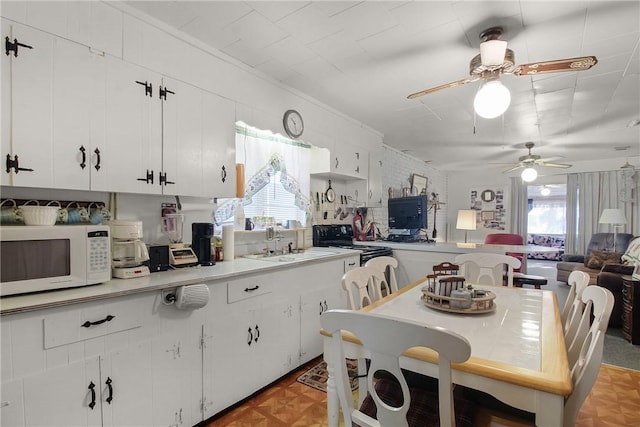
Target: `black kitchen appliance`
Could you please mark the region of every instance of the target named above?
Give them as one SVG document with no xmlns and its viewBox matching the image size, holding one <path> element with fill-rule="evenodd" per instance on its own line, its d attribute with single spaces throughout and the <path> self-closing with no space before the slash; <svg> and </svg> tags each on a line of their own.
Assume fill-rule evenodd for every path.
<svg viewBox="0 0 640 427">
<path fill-rule="evenodd" d="M 149 271 L 151 272 L 168 271 L 170 263 L 169 258 L 169 245 L 151 245 L 148 249 L 149 256 L 148 265 Z"/>
<path fill-rule="evenodd" d="M 215 260 L 211 257 L 211 239 L 214 234 L 214 223 L 192 223 L 192 248 L 198 259 L 198 264 L 204 266 L 210 266 L 215 264 Z"/>
<path fill-rule="evenodd" d="M 351 249 L 360 251 L 360 265 L 364 265 L 370 259 L 381 256 L 393 256 L 392 249 L 388 247 L 367 245 L 353 244 L 353 228 L 351 224 L 339 224 L 335 225 L 313 225 L 313 246 L 318 247 L 337 247 Z"/>
</svg>

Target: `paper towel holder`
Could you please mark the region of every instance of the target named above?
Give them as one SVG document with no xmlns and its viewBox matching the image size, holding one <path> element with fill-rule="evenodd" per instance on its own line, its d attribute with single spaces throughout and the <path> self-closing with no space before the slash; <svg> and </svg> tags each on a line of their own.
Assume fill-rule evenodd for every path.
<svg viewBox="0 0 640 427">
<path fill-rule="evenodd" d="M 165 305 L 175 305 L 176 308 L 185 310 L 202 308 L 208 304 L 210 295 L 209 289 L 206 284 L 197 284 L 193 285 L 187 285 L 178 287 L 174 289 L 161 290 L 162 302 Z"/>
</svg>

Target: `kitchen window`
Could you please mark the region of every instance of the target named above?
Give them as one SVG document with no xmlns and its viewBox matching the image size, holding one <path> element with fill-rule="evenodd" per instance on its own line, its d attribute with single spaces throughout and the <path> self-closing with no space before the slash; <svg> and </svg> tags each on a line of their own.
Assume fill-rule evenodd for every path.
<svg viewBox="0 0 640 427">
<path fill-rule="evenodd" d="M 216 224 L 231 223 L 241 206 L 246 218 L 260 219 L 256 225 L 263 223 L 264 218 L 272 218 L 275 223 L 285 224 L 289 220 L 295 220 L 304 225 L 310 214 L 310 173 L 311 145 L 302 141 L 294 140 L 249 126 L 241 122 L 236 122 L 236 161 L 245 165 L 245 197 L 241 199 L 228 199 L 220 203 L 215 215 Z"/>
</svg>

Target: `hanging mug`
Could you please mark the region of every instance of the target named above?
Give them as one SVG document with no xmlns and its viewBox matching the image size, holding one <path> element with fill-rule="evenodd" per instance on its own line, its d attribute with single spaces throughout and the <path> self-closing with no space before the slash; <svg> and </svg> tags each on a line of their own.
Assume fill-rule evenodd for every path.
<svg viewBox="0 0 640 427">
<path fill-rule="evenodd" d="M 6 199 L 0 203 L 0 223 L 5 224 L 14 224 L 23 222 L 22 216 L 22 212 L 16 205 L 15 200 L 11 199 Z M 8 202 L 12 203 L 12 206 L 2 206 Z"/>
<path fill-rule="evenodd" d="M 93 203 L 90 206 L 90 215 L 89 220 L 92 224 L 96 225 L 100 224 L 104 221 L 110 219 L 111 215 L 110 211 L 103 205 L 97 205 L 91 213 L 91 206 Z"/>
<path fill-rule="evenodd" d="M 59 216 L 61 222 L 68 224 L 77 224 L 83 222 L 88 222 L 89 216 L 87 209 L 84 207 L 79 206 L 78 202 L 70 202 L 65 208 L 61 209 L 61 212 Z M 75 205 L 74 209 L 71 205 Z"/>
</svg>

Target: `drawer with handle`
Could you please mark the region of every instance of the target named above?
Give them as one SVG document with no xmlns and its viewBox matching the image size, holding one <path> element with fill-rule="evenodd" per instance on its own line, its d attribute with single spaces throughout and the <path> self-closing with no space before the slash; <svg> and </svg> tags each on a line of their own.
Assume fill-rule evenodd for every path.
<svg viewBox="0 0 640 427">
<path fill-rule="evenodd" d="M 227 302 L 229 304 L 273 292 L 273 282 L 268 275 L 262 275 L 243 278 L 227 282 Z"/>
<path fill-rule="evenodd" d="M 76 309 L 62 311 L 45 316 L 44 321 L 44 341 L 46 349 L 81 341 L 135 328 L 141 327 L 141 313 L 135 297 L 134 299 L 110 303 L 102 302 Z"/>
</svg>

